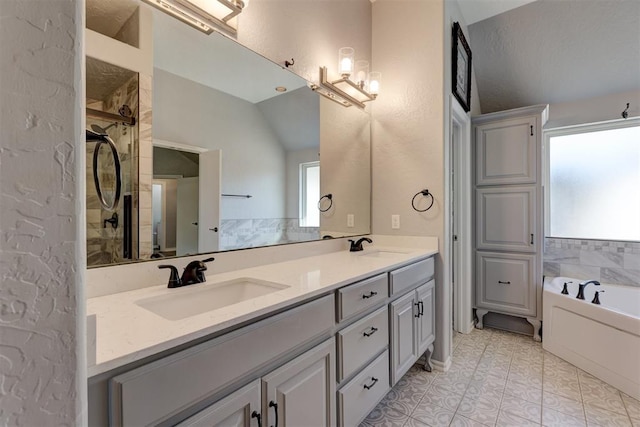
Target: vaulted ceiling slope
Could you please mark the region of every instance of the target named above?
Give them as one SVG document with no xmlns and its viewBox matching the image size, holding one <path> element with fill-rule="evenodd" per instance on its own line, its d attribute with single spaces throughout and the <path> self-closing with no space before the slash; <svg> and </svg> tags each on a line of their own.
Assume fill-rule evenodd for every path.
<svg viewBox="0 0 640 427">
<path fill-rule="evenodd" d="M 470 25 L 468 29 L 472 55 L 482 112 L 486 113 L 536 104 L 568 102 L 640 89 L 640 0 L 539 0 Z"/>
</svg>

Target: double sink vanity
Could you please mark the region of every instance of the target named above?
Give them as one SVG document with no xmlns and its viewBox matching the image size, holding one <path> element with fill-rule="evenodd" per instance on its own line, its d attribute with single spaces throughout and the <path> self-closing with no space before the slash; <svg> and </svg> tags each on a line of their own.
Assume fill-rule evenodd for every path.
<svg viewBox="0 0 640 427">
<path fill-rule="evenodd" d="M 331 426 L 357 426 L 423 353 L 427 352 L 427 369 L 435 338 L 434 256 L 437 252 L 437 243 L 433 245 L 409 246 L 369 246 L 361 253 L 342 250 L 218 273 L 211 266 L 204 283 L 169 290 L 165 284 L 88 298 L 87 307 L 90 340 L 96 345 L 88 349 L 89 367 L 89 425 L 141 426 L 146 425 Z M 155 262 L 148 262 L 146 268 L 155 268 Z"/>
</svg>

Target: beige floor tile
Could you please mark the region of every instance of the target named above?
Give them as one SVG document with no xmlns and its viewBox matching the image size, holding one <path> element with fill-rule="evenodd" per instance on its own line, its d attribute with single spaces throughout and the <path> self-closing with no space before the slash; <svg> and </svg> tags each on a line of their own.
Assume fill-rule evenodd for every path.
<svg viewBox="0 0 640 427">
<path fill-rule="evenodd" d="M 484 424 L 493 425 L 496 423 L 500 405 L 491 400 L 482 398 L 476 399 L 463 398 L 463 399 L 458 408 L 457 414 L 458 414 Z"/>
<path fill-rule="evenodd" d="M 434 385 L 426 392 L 420 403 L 435 405 L 439 406 L 454 412 L 456 411 L 463 397 L 463 392 L 452 391 L 440 386 Z"/>
<path fill-rule="evenodd" d="M 533 403 L 517 397 L 505 394 L 500 407 L 500 411 L 524 418 L 528 420 L 539 424 L 541 422 L 542 412 L 542 407 L 541 403 Z"/>
<path fill-rule="evenodd" d="M 542 416 L 542 425 L 546 427 L 586 427 L 586 422 L 584 418 L 580 419 L 546 407 L 543 407 Z"/>
<path fill-rule="evenodd" d="M 621 392 L 622 398 L 628 413 L 631 418 L 640 420 L 640 401 L 637 400 Z"/>
<path fill-rule="evenodd" d="M 502 411 L 500 411 L 496 425 L 496 427 L 531 427 L 540 426 L 540 424 L 518 416 Z"/>
<path fill-rule="evenodd" d="M 543 384 L 543 391 L 549 392 L 570 398 L 576 400 L 582 400 L 580 391 L 580 387 L 577 378 L 575 381 L 561 378 L 549 378 L 545 377 Z"/>
<path fill-rule="evenodd" d="M 452 420 L 450 426 L 451 427 L 486 427 L 487 425 L 465 417 L 460 415 L 456 414 Z"/>
<path fill-rule="evenodd" d="M 588 426 L 611 427 L 632 427 L 631 421 L 628 416 L 609 411 L 596 407 L 585 405 L 585 412 Z"/>
<path fill-rule="evenodd" d="M 590 383 L 580 383 L 582 398 L 585 407 L 594 406 L 610 411 L 618 413 L 623 415 L 627 415 L 627 411 L 623 402 L 619 391 L 612 389 L 614 390 Z"/>
<path fill-rule="evenodd" d="M 543 392 L 543 408 L 547 408 L 553 410 L 566 414 L 579 419 L 585 420 L 583 402 L 547 392 Z"/>
<path fill-rule="evenodd" d="M 366 424 L 376 427 L 403 427 L 408 418 L 408 416 L 392 408 L 390 408 L 380 403 L 363 421 Z"/>
<path fill-rule="evenodd" d="M 507 380 L 506 386 L 503 393 L 510 395 L 520 398 L 532 403 L 542 404 L 542 389 L 540 388 L 533 387 L 530 385 L 521 383 L 516 380 Z"/>
<path fill-rule="evenodd" d="M 406 415 L 410 415 L 421 400 L 426 392 L 426 389 L 409 382 L 402 382 L 401 379 L 387 394 L 383 399 L 381 403 Z"/>
<path fill-rule="evenodd" d="M 403 427 L 430 427 L 429 425 L 422 422 L 413 418 L 409 417 L 405 423 Z"/>
<path fill-rule="evenodd" d="M 449 410 L 437 405 L 432 404 L 423 400 L 415 409 L 411 415 L 412 418 L 434 427 L 439 426 L 448 426 L 450 423 L 454 415 L 454 411 Z"/>
</svg>

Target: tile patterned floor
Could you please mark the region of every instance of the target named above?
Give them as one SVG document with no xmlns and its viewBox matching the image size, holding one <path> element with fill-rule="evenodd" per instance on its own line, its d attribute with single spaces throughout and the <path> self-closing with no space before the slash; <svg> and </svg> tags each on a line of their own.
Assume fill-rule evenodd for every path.
<svg viewBox="0 0 640 427">
<path fill-rule="evenodd" d="M 454 334 L 452 367 L 447 373 L 427 373 L 416 363 L 362 423 L 360 427 L 490 426 L 507 427 L 546 426 L 550 427 L 595 426 L 603 427 L 616 426 L 640 427 L 640 402 L 546 351 L 529 337 L 491 329 L 475 330 L 470 335 Z"/>
</svg>

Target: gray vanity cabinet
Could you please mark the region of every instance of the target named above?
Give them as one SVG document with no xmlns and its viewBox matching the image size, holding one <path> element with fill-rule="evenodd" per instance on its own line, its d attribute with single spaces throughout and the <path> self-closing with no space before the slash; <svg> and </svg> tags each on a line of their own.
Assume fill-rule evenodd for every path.
<svg viewBox="0 0 640 427">
<path fill-rule="evenodd" d="M 542 129 L 548 117 L 548 106 L 541 105 L 476 116 L 472 119 L 473 123 L 475 166 L 475 274 L 476 278 L 475 305 L 479 328 L 483 328 L 483 317 L 490 311 L 505 314 L 525 317 L 534 327 L 534 339 L 539 341 L 542 267 L 542 220 L 543 216 L 542 203 L 543 190 L 542 179 Z"/>
<path fill-rule="evenodd" d="M 246 427 L 253 426 L 258 427 L 258 417 L 261 417 L 261 384 L 259 379 L 254 381 L 223 399 L 217 402 L 181 423 L 177 424 L 177 427 L 207 427 L 211 426 L 226 427 Z"/>
<path fill-rule="evenodd" d="M 391 384 L 395 385 L 400 378 L 407 372 L 423 353 L 432 351 L 432 345 L 435 340 L 435 300 L 434 295 L 435 281 L 432 280 L 392 302 L 390 306 L 391 328 Z"/>
<path fill-rule="evenodd" d="M 336 426 L 336 414 L 334 402 L 336 389 L 335 370 L 335 344 L 333 338 L 307 352 L 262 378 L 263 389 L 265 393 L 262 412 L 263 416 L 263 426 Z"/>
</svg>

